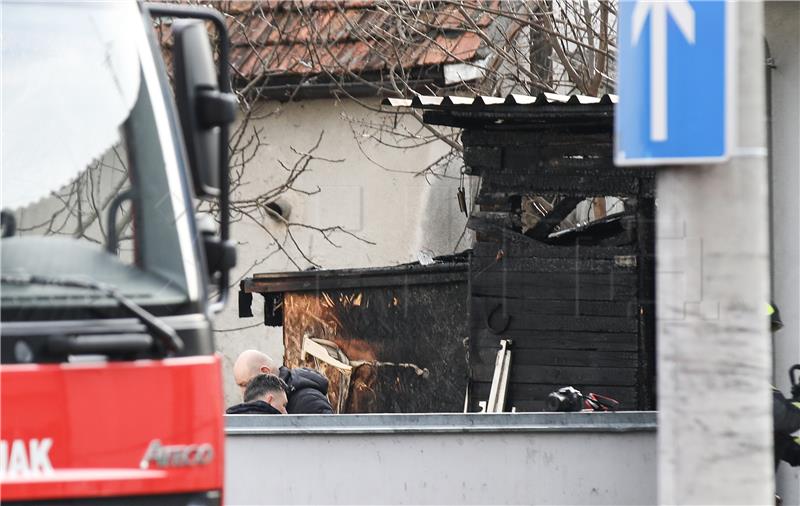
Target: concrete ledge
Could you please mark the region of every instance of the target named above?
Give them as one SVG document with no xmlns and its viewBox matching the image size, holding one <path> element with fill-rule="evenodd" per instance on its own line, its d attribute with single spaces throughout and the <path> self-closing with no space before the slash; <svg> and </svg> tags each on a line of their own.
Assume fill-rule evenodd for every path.
<svg viewBox="0 0 800 506">
<path fill-rule="evenodd" d="M 415 433 L 568 432 L 655 432 L 657 428 L 657 412 L 617 412 L 613 413 L 517 413 L 487 414 L 369 414 L 333 415 L 225 415 L 226 436 L 270 434 L 382 434 Z"/>
</svg>

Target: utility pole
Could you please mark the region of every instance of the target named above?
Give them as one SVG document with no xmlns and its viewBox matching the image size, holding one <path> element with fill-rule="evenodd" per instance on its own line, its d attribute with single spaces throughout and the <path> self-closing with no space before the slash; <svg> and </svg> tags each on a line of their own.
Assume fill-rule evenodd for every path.
<svg viewBox="0 0 800 506">
<path fill-rule="evenodd" d="M 729 2 L 728 7 L 738 9 L 734 24 L 736 63 L 732 103 L 736 116 L 730 161 L 721 164 L 667 167 L 657 172 L 657 288 L 658 346 L 657 356 L 659 427 L 659 500 L 661 504 L 770 504 L 774 502 L 773 458 L 772 453 L 771 346 L 764 306 L 769 297 L 769 270 L 766 127 L 763 58 L 763 4 L 759 1 Z"/>
</svg>

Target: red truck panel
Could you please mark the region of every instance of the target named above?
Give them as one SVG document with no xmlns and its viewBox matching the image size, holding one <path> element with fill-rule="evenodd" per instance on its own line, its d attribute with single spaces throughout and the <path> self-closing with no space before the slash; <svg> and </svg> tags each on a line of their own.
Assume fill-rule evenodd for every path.
<svg viewBox="0 0 800 506">
<path fill-rule="evenodd" d="M 8 500 L 153 494 L 222 489 L 224 436 L 221 362 L 218 356 L 193 357 L 126 362 L 46 365 L 3 365 L 0 369 L 0 408 L 2 444 L 0 448 L 0 499 Z"/>
</svg>

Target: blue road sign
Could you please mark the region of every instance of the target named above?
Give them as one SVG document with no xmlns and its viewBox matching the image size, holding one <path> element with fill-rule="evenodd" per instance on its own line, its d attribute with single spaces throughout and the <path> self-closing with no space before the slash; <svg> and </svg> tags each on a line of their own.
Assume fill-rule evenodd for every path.
<svg viewBox="0 0 800 506">
<path fill-rule="evenodd" d="M 719 162 L 727 158 L 733 125 L 731 108 L 732 76 L 731 12 L 733 4 L 719 0 L 688 1 L 684 0 L 622 0 L 619 5 L 618 44 L 618 88 L 619 100 L 615 117 L 615 160 L 618 165 L 645 165 Z"/>
</svg>

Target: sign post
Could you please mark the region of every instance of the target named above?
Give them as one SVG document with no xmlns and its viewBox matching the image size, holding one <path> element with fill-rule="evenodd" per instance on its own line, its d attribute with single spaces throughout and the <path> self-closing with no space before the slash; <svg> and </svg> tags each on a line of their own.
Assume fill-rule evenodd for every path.
<svg viewBox="0 0 800 506">
<path fill-rule="evenodd" d="M 624 165 L 666 165 L 657 172 L 657 356 L 659 431 L 659 502 L 665 504 L 773 504 L 772 411 L 769 382 L 771 378 L 771 349 L 764 303 L 769 300 L 768 218 L 763 39 L 763 7 L 760 1 L 621 1 L 619 11 L 619 104 L 616 112 L 615 161 Z"/>
</svg>

